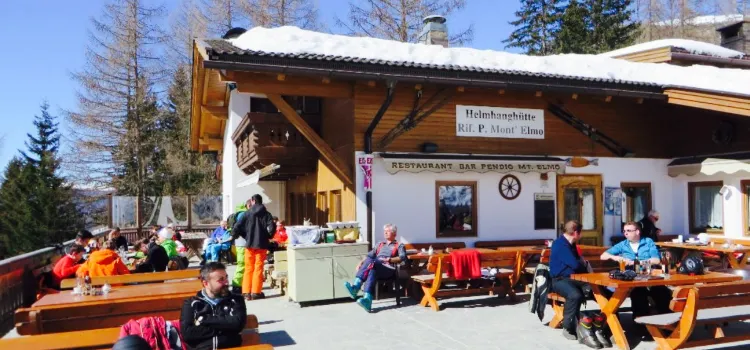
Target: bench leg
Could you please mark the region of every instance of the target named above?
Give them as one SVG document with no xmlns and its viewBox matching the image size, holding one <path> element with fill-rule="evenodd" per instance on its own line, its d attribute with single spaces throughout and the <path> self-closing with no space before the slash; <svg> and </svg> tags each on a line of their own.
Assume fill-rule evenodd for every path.
<svg viewBox="0 0 750 350">
<path fill-rule="evenodd" d="M 657 345 L 657 349 L 662 350 L 669 350 L 678 349 L 676 348 L 684 342 L 679 339 L 675 339 L 672 337 L 665 334 L 665 330 L 663 330 L 652 325 L 646 325 L 647 330 L 651 335 Z M 678 328 L 671 332 L 679 332 Z"/>
<path fill-rule="evenodd" d="M 559 327 L 563 320 L 563 310 L 564 308 L 562 304 L 558 302 L 553 300 L 552 305 L 554 313 L 553 317 L 549 323 L 549 327 L 555 329 Z"/>
<path fill-rule="evenodd" d="M 423 285 L 422 284 L 422 289 L 424 293 L 424 297 L 422 299 L 420 303 L 421 306 L 429 306 L 435 311 L 439 311 L 439 307 L 438 303 L 436 299 L 432 294 L 431 288 L 427 286 Z"/>
</svg>

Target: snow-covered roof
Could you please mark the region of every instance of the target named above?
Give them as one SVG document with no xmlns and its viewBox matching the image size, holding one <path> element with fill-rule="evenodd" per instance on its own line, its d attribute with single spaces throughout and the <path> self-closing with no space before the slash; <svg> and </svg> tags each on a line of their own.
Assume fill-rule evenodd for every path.
<svg viewBox="0 0 750 350">
<path fill-rule="evenodd" d="M 683 39 L 662 39 L 643 43 L 600 54 L 600 56 L 611 57 L 617 57 L 630 54 L 659 48 L 672 47 L 681 49 L 694 54 L 705 55 L 724 58 L 738 58 L 744 56 L 743 52 L 729 49 L 713 44 L 691 40 Z"/>
<path fill-rule="evenodd" d="M 358 37 L 321 33 L 287 26 L 269 29 L 257 26 L 236 38 L 227 40 L 232 45 L 253 55 L 266 54 L 280 54 L 297 58 L 336 61 L 346 60 L 358 62 L 455 70 L 460 71 L 486 71 L 517 72 L 521 74 L 536 74 L 577 79 L 600 80 L 615 82 L 629 82 L 658 85 L 664 87 L 679 87 L 746 95 L 750 96 L 750 70 L 731 69 L 697 65 L 688 67 L 660 64 L 631 62 L 604 56 L 570 54 L 539 57 L 498 51 L 467 48 L 445 48 L 441 46 L 409 43 L 366 37 Z"/>
<path fill-rule="evenodd" d="M 742 14 L 730 14 L 726 15 L 707 15 L 694 17 L 686 20 L 685 21 L 687 25 L 708 25 L 725 24 L 731 22 L 742 21 L 744 17 Z M 659 26 L 675 26 L 680 25 L 682 19 L 671 19 L 666 21 L 655 22 L 654 25 Z"/>
</svg>

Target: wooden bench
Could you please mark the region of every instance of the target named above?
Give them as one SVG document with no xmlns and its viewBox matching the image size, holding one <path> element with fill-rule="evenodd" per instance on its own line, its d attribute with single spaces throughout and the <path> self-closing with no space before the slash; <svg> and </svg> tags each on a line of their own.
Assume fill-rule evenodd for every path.
<svg viewBox="0 0 750 350">
<path fill-rule="evenodd" d="M 531 246 L 544 246 L 547 239 L 530 239 L 526 240 L 511 240 L 489 241 L 477 241 L 473 244 L 475 248 L 487 248 L 491 249 L 501 247 Z"/>
<path fill-rule="evenodd" d="M 635 322 L 645 325 L 657 344 L 659 349 L 666 350 L 710 345 L 741 341 L 750 339 L 750 333 L 746 332 L 735 336 L 726 337 L 722 328 L 727 322 L 750 320 L 750 282 L 746 281 L 732 282 L 679 287 L 673 293 L 674 299 L 669 306 L 675 313 L 638 317 Z M 713 332 L 713 338 L 700 340 L 688 341 L 697 325 L 704 325 L 710 327 Z"/>
<path fill-rule="evenodd" d="M 110 349 L 118 339 L 121 327 L 116 327 L 50 334 L 36 335 L 5 339 L 0 339 L 0 348 L 5 349 L 33 349 L 46 350 L 69 349 Z M 264 344 L 260 344 L 260 337 L 258 331 L 259 322 L 255 315 L 248 315 L 247 320 L 246 327 L 242 334 L 243 341 L 241 346 L 232 349 L 247 349 L 258 350 L 273 349 L 272 345 Z M 176 318 L 164 318 L 171 320 L 179 320 L 179 313 Z"/>
<path fill-rule="evenodd" d="M 179 317 L 184 300 L 196 294 L 194 291 L 189 293 L 109 301 L 105 300 L 97 303 L 90 303 L 68 304 L 49 306 L 42 309 L 30 308 L 20 308 L 15 311 L 14 321 L 17 332 L 21 335 L 30 335 L 87 330 L 99 328 L 114 327 L 122 324 L 131 319 L 149 316 L 161 316 L 167 319 L 174 319 Z M 196 285 L 196 290 L 200 289 Z"/>
<path fill-rule="evenodd" d="M 142 273 L 138 273 L 126 275 L 92 277 L 92 285 L 98 287 L 103 285 L 107 282 L 112 285 L 117 285 L 137 283 L 146 283 L 161 282 L 171 280 L 176 280 L 198 278 L 200 271 L 199 269 L 186 269 L 184 270 L 180 270 L 160 272 Z M 62 280 L 60 286 L 61 290 L 73 289 L 76 285 L 76 278 L 71 278 Z"/>
<path fill-rule="evenodd" d="M 485 294 L 492 295 L 496 294 L 502 297 L 508 294 L 514 300 L 515 294 L 511 286 L 514 270 L 519 258 L 519 252 L 483 252 L 480 256 L 480 264 L 482 268 L 498 268 L 495 281 L 488 287 L 481 286 L 474 288 L 448 288 L 442 284 L 446 282 L 457 282 L 459 281 L 448 277 L 447 271 L 452 268 L 451 263 L 451 256 L 447 254 L 439 254 L 431 256 L 426 267 L 431 274 L 410 276 L 412 280 L 421 285 L 424 295 L 419 305 L 430 306 L 434 311 L 439 311 L 439 306 L 437 298 Z M 496 285 L 496 281 L 500 281 L 500 285 Z"/>
<path fill-rule="evenodd" d="M 583 258 L 590 263 L 594 272 L 607 272 L 613 269 L 619 268 L 619 264 L 611 260 L 601 260 L 600 255 L 609 248 L 605 247 L 583 246 L 585 247 L 581 247 Z M 563 311 L 565 299 L 564 297 L 554 292 L 550 292 L 548 295 L 548 300 L 551 301 L 554 315 L 548 326 L 555 329 L 563 322 Z M 550 249 L 546 249 L 541 253 L 540 263 L 549 265 Z"/>
</svg>

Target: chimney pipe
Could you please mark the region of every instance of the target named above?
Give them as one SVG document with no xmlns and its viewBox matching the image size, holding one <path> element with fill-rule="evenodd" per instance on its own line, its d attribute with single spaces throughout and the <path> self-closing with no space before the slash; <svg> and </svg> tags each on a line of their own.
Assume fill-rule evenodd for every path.
<svg viewBox="0 0 750 350">
<path fill-rule="evenodd" d="M 423 18 L 424 27 L 418 38 L 418 43 L 433 45 L 440 45 L 444 47 L 449 47 L 447 26 L 445 23 L 447 19 L 443 16 L 439 15 L 431 15 Z"/>
</svg>

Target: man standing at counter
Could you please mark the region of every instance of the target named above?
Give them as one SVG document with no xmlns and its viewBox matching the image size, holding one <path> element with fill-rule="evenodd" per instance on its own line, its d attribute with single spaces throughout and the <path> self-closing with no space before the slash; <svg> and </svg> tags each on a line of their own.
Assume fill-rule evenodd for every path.
<svg viewBox="0 0 750 350">
<path fill-rule="evenodd" d="M 378 279 L 390 279 L 396 274 L 395 265 L 406 261 L 407 257 L 405 247 L 396 241 L 397 227 L 391 224 L 386 224 L 384 227 L 384 235 L 385 241 L 380 243 L 369 252 L 365 258 L 356 267 L 357 272 L 355 280 L 351 283 L 345 281 L 345 286 L 349 292 L 351 297 L 356 300 L 357 304 L 369 312 L 371 311 L 372 301 L 372 295 Z M 358 292 L 363 286 L 364 282 L 364 293 L 362 298 L 357 299 Z"/>
</svg>

